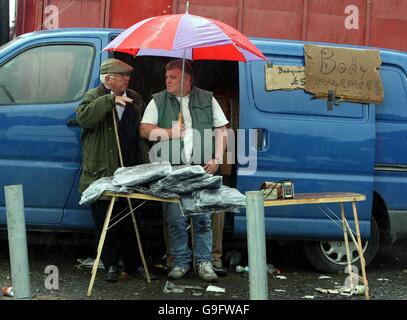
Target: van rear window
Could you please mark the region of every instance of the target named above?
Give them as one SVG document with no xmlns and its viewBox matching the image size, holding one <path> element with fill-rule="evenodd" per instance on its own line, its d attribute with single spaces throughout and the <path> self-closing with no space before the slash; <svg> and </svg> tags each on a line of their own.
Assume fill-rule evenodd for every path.
<svg viewBox="0 0 407 320">
<path fill-rule="evenodd" d="M 380 120 L 397 121 L 407 121 L 407 90 L 406 75 L 404 71 L 393 66 L 383 65 L 380 72 L 382 78 L 384 93 L 384 99 L 383 103 L 377 105 L 376 110 L 376 119 Z"/>
</svg>

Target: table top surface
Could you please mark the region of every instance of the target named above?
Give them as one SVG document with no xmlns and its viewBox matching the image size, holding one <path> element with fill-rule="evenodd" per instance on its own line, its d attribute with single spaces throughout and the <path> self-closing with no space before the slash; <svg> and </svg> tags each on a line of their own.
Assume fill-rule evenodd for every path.
<svg viewBox="0 0 407 320">
<path fill-rule="evenodd" d="M 296 193 L 292 199 L 286 199 L 264 200 L 264 206 L 275 206 L 288 205 L 311 204 L 323 203 L 344 202 L 351 202 L 362 201 L 366 200 L 365 195 L 356 193 L 344 192 L 329 192 L 325 193 Z"/>
<path fill-rule="evenodd" d="M 287 199 L 264 200 L 264 206 L 273 206 L 290 205 L 309 204 L 323 203 L 344 202 L 351 202 L 362 201 L 366 200 L 365 195 L 356 193 L 344 192 L 329 192 L 325 193 L 296 193 L 294 197 L 295 198 Z M 132 193 L 128 194 L 124 193 L 104 192 L 104 195 L 112 197 L 125 197 L 135 199 L 156 201 L 165 202 L 179 202 L 181 198 L 162 198 L 144 194 L 140 193 Z"/>
<path fill-rule="evenodd" d="M 121 197 L 134 199 L 147 200 L 165 202 L 179 202 L 180 198 L 162 198 L 149 195 L 141 193 L 124 193 L 108 192 L 104 192 L 103 195 L 111 197 Z"/>
</svg>

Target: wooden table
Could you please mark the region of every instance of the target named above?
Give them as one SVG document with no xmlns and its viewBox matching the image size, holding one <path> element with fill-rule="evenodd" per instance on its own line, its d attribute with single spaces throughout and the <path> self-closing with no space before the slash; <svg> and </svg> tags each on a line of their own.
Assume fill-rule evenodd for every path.
<svg viewBox="0 0 407 320">
<path fill-rule="evenodd" d="M 368 283 L 365 268 L 365 263 L 361 241 L 359 224 L 356 206 L 356 202 L 367 200 L 363 194 L 339 192 L 340 193 L 297 193 L 293 199 L 264 200 L 264 207 L 309 204 L 336 203 L 340 203 L 341 216 L 344 233 L 344 238 L 347 254 L 347 262 L 350 275 L 351 286 L 353 286 L 351 263 L 350 257 L 348 233 L 349 225 L 345 215 L 343 203 L 348 202 L 352 203 L 353 212 L 357 238 L 356 245 L 361 263 L 362 274 L 365 291 L 365 298 L 369 299 Z M 122 197 L 126 198 L 153 201 L 179 203 L 180 198 L 172 198 L 166 199 L 139 193 L 123 194 L 109 192 L 105 192 L 104 195 L 112 198 L 108 209 L 98 245 L 97 254 L 92 270 L 92 274 L 88 290 L 87 295 L 90 296 L 96 276 L 103 246 L 109 225 L 116 198 Z M 148 269 L 145 264 L 144 266 L 147 277 L 147 281 L 150 282 Z"/>
<path fill-rule="evenodd" d="M 111 198 L 107 213 L 105 219 L 99 242 L 97 250 L 97 256 L 94 263 L 91 273 L 91 279 L 88 287 L 87 296 L 91 295 L 92 290 L 96 276 L 99 263 L 104 243 L 109 226 L 111 218 L 112 213 L 116 199 L 122 197 L 122 198 L 154 201 L 165 202 L 172 202 L 179 203 L 179 198 L 161 198 L 140 193 L 132 193 L 130 194 L 122 193 L 104 192 L 103 195 Z M 150 282 L 150 278 L 148 268 L 143 258 L 143 266 L 146 274 L 148 284 Z M 139 248 L 141 248 L 141 244 L 137 238 Z M 142 252 L 140 252 L 141 256 L 143 257 Z"/>
<path fill-rule="evenodd" d="M 368 282 L 365 269 L 365 262 L 362 245 L 357 211 L 356 202 L 366 200 L 365 195 L 356 193 L 339 192 L 335 193 L 297 193 L 293 199 L 287 199 L 265 200 L 264 205 L 265 207 L 309 204 L 339 203 L 340 205 L 342 223 L 344 234 L 344 238 L 347 255 L 347 259 L 348 271 L 350 275 L 350 280 L 351 286 L 353 289 L 353 281 L 351 265 L 351 260 L 349 247 L 348 230 L 355 243 L 361 263 L 362 274 L 366 300 L 369 300 L 369 293 Z M 354 238 L 346 218 L 343 203 L 351 201 L 352 205 L 355 227 L 356 230 L 357 242 Z"/>
</svg>

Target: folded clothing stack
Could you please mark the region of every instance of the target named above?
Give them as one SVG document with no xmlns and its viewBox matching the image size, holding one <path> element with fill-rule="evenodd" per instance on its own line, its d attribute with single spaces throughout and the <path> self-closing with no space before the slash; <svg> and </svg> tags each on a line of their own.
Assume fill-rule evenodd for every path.
<svg viewBox="0 0 407 320">
<path fill-rule="evenodd" d="M 196 165 L 171 166 L 170 162 L 153 162 L 155 163 L 144 164 L 131 167 L 123 167 L 116 170 L 113 177 L 104 177 L 92 183 L 82 194 L 79 204 L 89 204 L 99 199 L 105 191 L 124 193 L 138 192 L 163 198 L 179 198 L 181 194 L 181 206 L 182 210 L 185 215 L 201 214 L 207 214 L 218 211 L 230 211 L 234 212 L 240 208 L 245 206 L 245 196 L 236 189 L 222 186 L 222 176 L 215 176 L 206 173 L 202 166 Z"/>
</svg>

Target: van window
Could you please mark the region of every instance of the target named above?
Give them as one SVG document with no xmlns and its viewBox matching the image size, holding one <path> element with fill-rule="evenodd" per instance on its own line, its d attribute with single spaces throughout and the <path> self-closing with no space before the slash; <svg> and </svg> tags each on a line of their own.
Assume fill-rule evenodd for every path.
<svg viewBox="0 0 407 320">
<path fill-rule="evenodd" d="M 84 93 L 88 84 L 94 53 L 93 47 L 84 45 L 49 45 L 32 48 L 16 56 L 0 67 L 0 105 L 8 104 L 25 104 L 58 103 L 78 100 Z"/>
<path fill-rule="evenodd" d="M 381 72 L 380 72 L 382 80 L 384 92 L 384 99 L 383 103 L 377 105 L 376 112 L 376 119 L 381 120 L 387 120 L 392 121 L 396 120 L 405 121 L 407 120 L 407 99 L 406 76 L 401 70 L 387 65 L 381 67 Z"/>
</svg>

